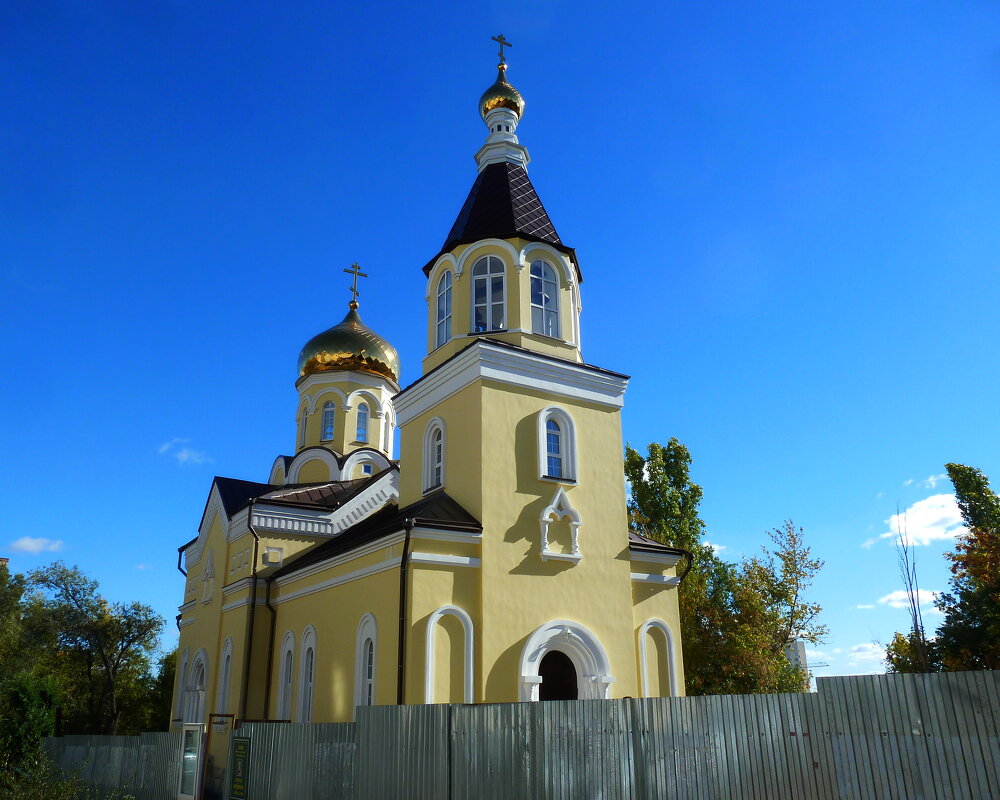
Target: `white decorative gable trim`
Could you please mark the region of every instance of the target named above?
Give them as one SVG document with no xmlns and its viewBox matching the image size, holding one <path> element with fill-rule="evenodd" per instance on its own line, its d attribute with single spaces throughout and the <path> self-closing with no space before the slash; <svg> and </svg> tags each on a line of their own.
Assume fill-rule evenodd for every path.
<svg viewBox="0 0 1000 800">
<path fill-rule="evenodd" d="M 538 701 L 542 679 L 538 671 L 542 660 L 547 653 L 557 650 L 569 657 L 573 663 L 578 677 L 578 699 L 608 699 L 610 685 L 617 680 L 611 675 L 607 654 L 596 636 L 580 623 L 567 620 L 554 620 L 538 628 L 529 638 L 522 652 L 520 667 L 519 695 L 521 701 Z"/>
<path fill-rule="evenodd" d="M 579 514 L 572 506 L 564 489 L 560 486 L 556 491 L 552 501 L 542 512 L 540 518 L 540 555 L 543 560 L 557 560 L 573 562 L 579 562 L 582 558 L 579 546 L 578 532 L 581 525 L 581 519 Z M 549 527 L 551 522 L 568 518 L 571 532 L 571 551 L 567 553 L 561 553 L 551 550 L 549 546 Z"/>
<path fill-rule="evenodd" d="M 617 409 L 622 408 L 628 377 L 587 366 L 501 346 L 484 339 L 479 340 L 396 396 L 394 403 L 399 425 L 404 425 L 477 380 L 488 380 Z"/>
<path fill-rule="evenodd" d="M 208 501 L 201 522 L 197 539 L 185 549 L 184 554 L 185 570 L 189 570 L 198 564 L 202 556 L 213 521 L 217 516 L 223 523 L 228 522 L 228 517 L 225 511 L 217 485 L 213 482 Z"/>
</svg>

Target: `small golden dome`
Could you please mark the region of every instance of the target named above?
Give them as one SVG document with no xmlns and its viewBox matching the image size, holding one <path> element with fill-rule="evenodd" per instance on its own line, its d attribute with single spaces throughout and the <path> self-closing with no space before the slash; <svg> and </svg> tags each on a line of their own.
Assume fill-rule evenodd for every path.
<svg viewBox="0 0 1000 800">
<path fill-rule="evenodd" d="M 398 382 L 399 358 L 395 349 L 385 340 L 362 324 L 356 305 L 352 301 L 350 311 L 341 323 L 315 336 L 303 348 L 298 357 L 298 373 L 301 378 L 316 372 L 334 370 L 354 370 L 371 373 Z"/>
<path fill-rule="evenodd" d="M 525 103 L 520 93 L 505 78 L 506 64 L 501 63 L 498 69 L 498 76 L 496 82 L 485 91 L 481 97 L 479 103 L 480 113 L 484 120 L 489 112 L 500 107 L 507 108 L 515 112 L 519 119 L 523 114 Z"/>
</svg>

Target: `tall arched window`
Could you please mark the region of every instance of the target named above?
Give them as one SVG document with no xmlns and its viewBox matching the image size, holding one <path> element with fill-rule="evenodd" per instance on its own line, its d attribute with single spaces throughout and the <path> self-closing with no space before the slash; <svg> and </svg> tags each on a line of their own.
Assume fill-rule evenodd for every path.
<svg viewBox="0 0 1000 800">
<path fill-rule="evenodd" d="M 564 483 L 574 483 L 577 479 L 577 467 L 578 461 L 576 449 L 574 422 L 567 412 L 557 407 L 547 407 L 538 414 L 538 452 L 539 478 L 551 479 Z"/>
<path fill-rule="evenodd" d="M 355 440 L 365 444 L 368 440 L 369 417 L 370 413 L 369 407 L 366 402 L 361 402 L 358 407 L 357 418 L 357 423 Z"/>
<path fill-rule="evenodd" d="M 184 717 L 184 722 L 195 723 L 204 722 L 205 712 L 205 691 L 207 671 L 207 656 L 203 650 L 199 650 L 195 657 L 191 671 L 190 682 L 187 687 Z"/>
<path fill-rule="evenodd" d="M 501 331 L 506 329 L 505 306 L 505 283 L 504 266 L 500 257 L 488 256 L 478 260 L 472 269 L 473 313 L 473 332 Z"/>
<path fill-rule="evenodd" d="M 547 263 L 540 260 L 532 261 L 530 269 L 530 284 L 532 327 L 532 332 L 556 338 L 559 337 L 559 322 L 558 283 L 554 269 Z"/>
<path fill-rule="evenodd" d="M 322 418 L 321 439 L 325 441 L 333 440 L 334 436 L 335 406 L 333 402 L 327 402 L 323 407 Z"/>
<path fill-rule="evenodd" d="M 562 433 L 559 424 L 555 419 L 549 418 L 546 423 L 547 476 L 559 478 L 563 477 Z"/>
<path fill-rule="evenodd" d="M 298 722 L 311 722 L 312 716 L 313 694 L 315 670 L 316 636 L 312 626 L 308 626 L 302 635 L 299 693 L 299 705 Z"/>
<path fill-rule="evenodd" d="M 306 446 L 307 424 L 308 409 L 304 407 L 303 408 L 300 415 L 299 442 L 299 447 L 302 448 Z"/>
<path fill-rule="evenodd" d="M 428 425 L 424 440 L 424 476 L 423 485 L 425 493 L 441 487 L 444 482 L 444 469 L 445 447 L 444 424 L 440 418 L 434 418 Z"/>
<path fill-rule="evenodd" d="M 277 719 L 286 720 L 291 719 L 291 710 L 293 679 L 293 661 L 294 637 L 292 633 L 288 632 L 283 639 L 280 676 Z"/>
<path fill-rule="evenodd" d="M 376 697 L 375 693 L 377 641 L 376 624 L 373 614 L 367 613 L 362 618 L 359 624 L 356 641 L 355 690 L 355 706 L 374 705 Z"/>
<path fill-rule="evenodd" d="M 224 645 L 223 650 L 222 664 L 220 670 L 218 694 L 216 701 L 216 709 L 218 713 L 226 713 L 228 706 L 228 702 L 232 660 L 232 640 L 227 638 Z"/>
<path fill-rule="evenodd" d="M 437 289 L 436 324 L 436 347 L 439 347 L 451 339 L 452 295 L 452 284 L 453 280 L 451 271 L 446 271 L 439 280 Z"/>
</svg>

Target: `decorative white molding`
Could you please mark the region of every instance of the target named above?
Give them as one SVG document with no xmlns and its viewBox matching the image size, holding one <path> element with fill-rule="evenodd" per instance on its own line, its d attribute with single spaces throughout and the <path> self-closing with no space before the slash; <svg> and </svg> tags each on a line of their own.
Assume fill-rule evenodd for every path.
<svg viewBox="0 0 1000 800">
<path fill-rule="evenodd" d="M 542 681 L 539 675 L 539 668 L 542 658 L 549 652 L 556 649 L 568 656 L 573 663 L 577 674 L 579 699 L 608 699 L 609 687 L 616 679 L 610 673 L 609 662 L 605 651 L 596 636 L 580 623 L 567 620 L 554 620 L 538 628 L 528 639 L 522 652 L 519 673 L 519 694 L 521 701 L 535 701 L 539 699 L 539 687 Z"/>
<path fill-rule="evenodd" d="M 316 671 L 316 633 L 313 625 L 307 625 L 302 634 L 300 643 L 299 674 L 296 709 L 297 722 L 311 722 L 312 706 L 314 692 Z M 307 669 L 310 665 L 307 660 L 307 652 L 311 647 L 312 653 L 312 675 L 307 675 Z"/>
<path fill-rule="evenodd" d="M 221 611 L 225 612 L 234 610 L 242 607 L 251 605 L 251 597 L 247 596 L 226 604 L 221 607 Z M 263 595 L 263 589 L 261 589 L 253 605 L 260 606 L 267 604 Z"/>
<path fill-rule="evenodd" d="M 640 551 L 630 551 L 630 562 L 661 563 L 668 567 L 676 566 L 684 556 L 680 554 L 654 553 L 647 553 Z"/>
<path fill-rule="evenodd" d="M 197 604 L 197 599 L 193 599 L 186 602 L 178 607 L 178 612 L 183 614 L 193 609 Z"/>
<path fill-rule="evenodd" d="M 384 537 L 341 554 L 276 579 L 273 584 L 279 588 L 308 578 L 319 573 L 339 567 L 361 557 L 384 550 L 389 550 L 404 541 L 404 534 L 400 532 Z"/>
<path fill-rule="evenodd" d="M 571 362 L 543 357 L 533 353 L 500 347 L 482 338 L 450 360 L 426 375 L 393 400 L 399 424 L 403 426 L 477 380 L 488 380 L 617 409 L 622 408 L 628 378 Z"/>
<path fill-rule="evenodd" d="M 184 550 L 184 558 L 185 570 L 189 570 L 200 561 L 209 533 L 212 523 L 217 515 L 221 523 L 225 523 L 228 519 L 217 485 L 214 481 L 212 487 L 200 525 L 197 540 Z"/>
<path fill-rule="evenodd" d="M 327 466 L 331 481 L 341 480 L 341 469 L 336 457 L 333 452 L 325 447 L 317 445 L 312 445 L 301 450 L 297 453 L 289 467 L 286 477 L 286 483 L 300 483 L 299 475 L 302 468 L 311 461 L 318 460 Z"/>
<path fill-rule="evenodd" d="M 178 628 L 183 628 L 194 623 L 196 618 L 192 617 L 185 620 L 181 620 L 178 624 Z"/>
<path fill-rule="evenodd" d="M 242 589 L 249 589 L 252 584 L 252 579 L 249 577 L 236 580 L 229 584 L 223 586 L 221 590 L 223 597 Z"/>
<path fill-rule="evenodd" d="M 575 422 L 567 410 L 556 406 L 548 406 L 537 414 L 537 424 L 538 477 L 543 480 L 558 482 L 566 484 L 575 484 L 578 478 L 577 445 L 576 441 Z M 548 476 L 547 423 L 550 419 L 559 425 L 563 476 Z"/>
<path fill-rule="evenodd" d="M 672 632 L 669 626 L 663 620 L 655 619 L 645 621 L 638 631 L 642 697 L 650 697 L 649 688 L 647 654 L 647 635 L 651 629 L 658 629 L 664 634 L 667 648 L 667 660 L 670 697 L 679 697 L 678 684 L 677 654 Z"/>
<path fill-rule="evenodd" d="M 481 560 L 477 558 L 447 554 L 412 552 L 409 557 L 410 563 L 451 567 L 457 566 L 477 568 L 481 566 Z"/>
<path fill-rule="evenodd" d="M 380 510 L 389 503 L 397 499 L 399 495 L 399 471 L 394 469 L 388 469 L 381 476 L 349 501 L 329 514 L 328 521 L 331 528 L 329 535 L 336 535 Z"/>
<path fill-rule="evenodd" d="M 539 519 L 540 529 L 540 555 L 543 560 L 559 560 L 571 562 L 579 562 L 582 558 L 579 545 L 579 529 L 581 525 L 581 519 L 579 513 L 572 507 L 564 488 L 560 486 L 556 491 L 551 502 L 542 512 Z M 571 549 L 569 553 L 562 553 L 551 550 L 549 546 L 549 528 L 552 522 L 567 518 L 569 522 L 571 537 Z"/>
<path fill-rule="evenodd" d="M 430 704 L 434 703 L 435 653 L 435 631 L 437 623 L 445 616 L 450 615 L 456 617 L 462 623 L 464 634 L 464 703 L 474 704 L 474 629 L 472 619 L 465 610 L 453 605 L 446 605 L 437 609 L 429 616 L 426 631 L 425 694 L 425 703 Z"/>
<path fill-rule="evenodd" d="M 474 544 L 482 544 L 482 534 L 465 532 L 461 533 L 441 530 L 433 530 L 426 528 L 414 528 L 411 532 L 411 539 L 419 539 Z"/>
<path fill-rule="evenodd" d="M 488 238 L 476 242 L 467 247 L 458 258 L 455 267 L 456 277 L 464 273 L 466 264 L 475 257 L 476 261 L 481 256 L 492 254 L 483 251 L 490 247 L 497 247 L 509 256 L 509 260 L 504 260 L 505 273 L 508 266 L 513 265 L 521 267 L 518 261 L 519 254 L 516 248 L 504 239 Z"/>
<path fill-rule="evenodd" d="M 549 244 L 540 242 L 530 242 L 523 247 L 518 255 L 519 269 L 537 258 L 536 253 L 543 253 L 551 260 L 558 264 L 568 285 L 573 286 L 577 285 L 577 276 L 575 268 L 567 255 Z"/>
<path fill-rule="evenodd" d="M 354 692 L 354 706 L 365 705 L 366 670 L 364 647 L 367 641 L 371 639 L 373 656 L 372 662 L 372 703 L 375 704 L 376 698 L 376 685 L 378 657 L 377 634 L 377 622 L 373 614 L 369 612 L 364 614 L 359 622 L 356 639 L 355 679 Z"/>
<path fill-rule="evenodd" d="M 330 386 L 336 384 L 354 383 L 374 389 L 388 391 L 390 395 L 399 391 L 398 385 L 389 379 L 369 373 L 352 370 L 325 370 L 312 373 L 304 378 L 297 386 L 300 395 L 311 393 L 318 398 L 319 394 L 312 391 L 318 386 Z"/>
<path fill-rule="evenodd" d="M 666 588 L 675 587 L 680 584 L 680 577 L 668 576 L 652 573 L 643 573 L 631 572 L 631 581 L 662 586 Z"/>
<path fill-rule="evenodd" d="M 316 375 L 322 374 L 327 376 L 327 381 L 305 381 L 299 388 L 302 399 L 308 403 L 309 413 L 315 413 L 319 400 L 333 394 L 339 401 L 338 405 L 343 406 L 347 401 L 346 396 L 342 390 L 336 386 L 331 384 L 331 380 L 341 381 L 342 371 L 332 372 L 312 373 Z"/>
<path fill-rule="evenodd" d="M 342 480 L 348 480 L 353 472 L 354 468 L 360 464 L 371 464 L 377 472 L 382 472 L 388 470 L 391 465 L 389 460 L 382 451 L 372 448 L 355 450 L 345 459 L 342 471 Z"/>
<path fill-rule="evenodd" d="M 391 569 L 398 568 L 400 564 L 400 558 L 390 558 L 385 561 L 338 576 L 298 590 L 290 592 L 272 600 L 272 605 L 277 606 L 295 599 L 340 585 Z"/>
<path fill-rule="evenodd" d="M 435 416 L 426 425 L 423 438 L 422 453 L 422 487 L 424 493 L 444 487 L 446 479 L 447 445 L 447 435 L 444 421 L 439 416 Z M 434 473 L 437 466 L 434 442 L 434 435 L 439 430 L 441 435 L 441 462 L 440 466 L 441 476 L 440 481 L 435 481 Z"/>
</svg>

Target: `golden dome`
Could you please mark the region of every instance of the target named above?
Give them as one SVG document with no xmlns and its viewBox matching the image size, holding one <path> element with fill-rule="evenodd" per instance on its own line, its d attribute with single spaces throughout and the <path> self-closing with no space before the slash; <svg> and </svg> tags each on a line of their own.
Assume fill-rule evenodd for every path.
<svg viewBox="0 0 1000 800">
<path fill-rule="evenodd" d="M 303 348 L 298 357 L 298 376 L 304 377 L 315 372 L 334 370 L 354 370 L 371 373 L 398 382 L 399 358 L 395 349 L 385 340 L 362 324 L 354 302 L 344 320 L 337 325 L 315 336 Z"/>
<path fill-rule="evenodd" d="M 496 82 L 485 91 L 481 97 L 479 103 L 480 113 L 484 120 L 489 111 L 502 107 L 515 111 L 519 119 L 523 114 L 525 102 L 520 93 L 505 78 L 506 64 L 500 63 L 498 70 L 498 76 Z"/>
</svg>

